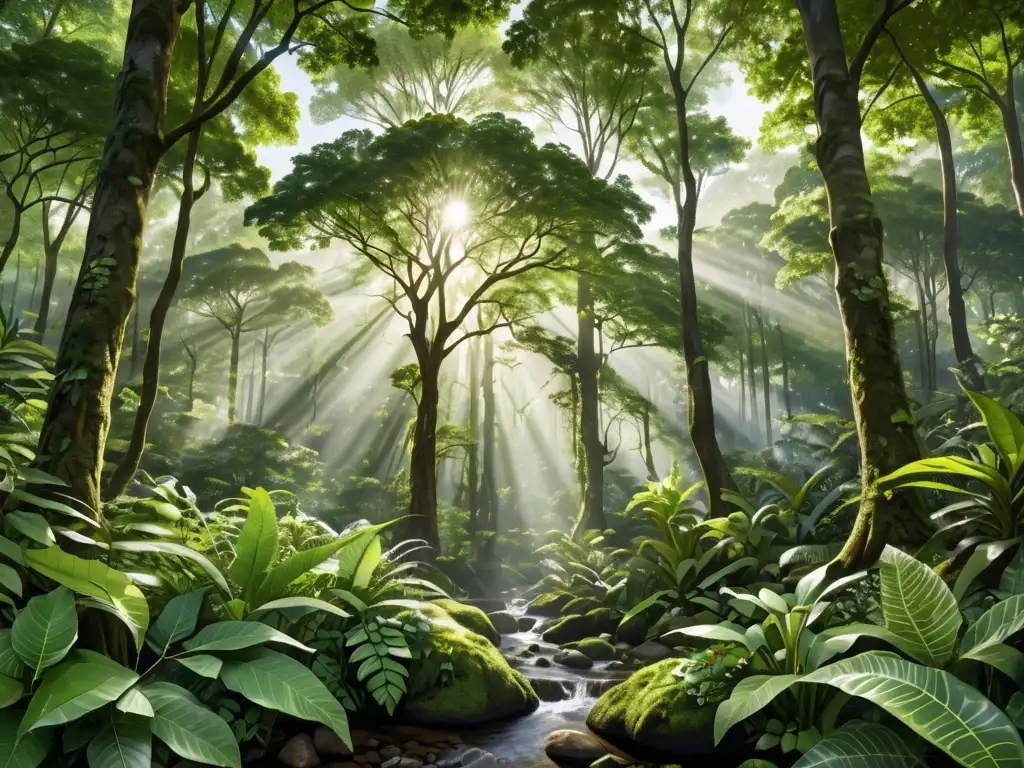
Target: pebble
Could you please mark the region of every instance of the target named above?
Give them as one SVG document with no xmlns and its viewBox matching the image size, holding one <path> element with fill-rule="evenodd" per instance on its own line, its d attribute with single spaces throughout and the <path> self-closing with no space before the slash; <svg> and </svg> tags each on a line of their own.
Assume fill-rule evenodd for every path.
<svg viewBox="0 0 1024 768">
<path fill-rule="evenodd" d="M 387 760 L 382 764 L 382 768 L 420 768 L 423 764 L 421 760 L 411 757 L 396 756 Z"/>
<path fill-rule="evenodd" d="M 397 746 L 385 746 L 379 750 L 379 755 L 382 760 L 388 760 L 392 758 L 401 756 L 402 752 L 401 748 Z"/>
<path fill-rule="evenodd" d="M 556 764 L 565 768 L 586 768 L 606 754 L 606 750 L 595 737 L 587 733 L 566 729 L 551 732 L 544 740 L 544 747 L 546 755 Z"/>
<path fill-rule="evenodd" d="M 320 765 L 319 758 L 312 739 L 306 734 L 298 734 L 287 741 L 278 755 L 278 761 L 288 768 L 314 768 Z"/>
</svg>

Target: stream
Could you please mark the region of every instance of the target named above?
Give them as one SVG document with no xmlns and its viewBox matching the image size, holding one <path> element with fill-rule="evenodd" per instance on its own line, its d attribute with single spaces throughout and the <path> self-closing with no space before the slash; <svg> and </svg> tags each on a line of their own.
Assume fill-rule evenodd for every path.
<svg viewBox="0 0 1024 768">
<path fill-rule="evenodd" d="M 546 736 L 556 730 L 569 729 L 587 732 L 586 719 L 597 698 L 612 685 L 625 679 L 631 673 L 626 670 L 608 669 L 609 662 L 595 662 L 592 668 L 585 670 L 571 669 L 552 662 L 550 666 L 536 666 L 535 662 L 540 656 L 550 660 L 561 650 L 557 645 L 544 642 L 537 630 L 546 619 L 526 613 L 525 606 L 514 601 L 505 609 L 517 617 L 530 616 L 538 620 L 534 630 L 502 636 L 500 649 L 511 665 L 534 683 L 541 700 L 539 708 L 530 715 L 465 731 L 463 735 L 467 741 L 499 757 L 507 758 L 518 768 L 551 768 L 554 764 L 545 756 L 543 745 Z"/>
</svg>

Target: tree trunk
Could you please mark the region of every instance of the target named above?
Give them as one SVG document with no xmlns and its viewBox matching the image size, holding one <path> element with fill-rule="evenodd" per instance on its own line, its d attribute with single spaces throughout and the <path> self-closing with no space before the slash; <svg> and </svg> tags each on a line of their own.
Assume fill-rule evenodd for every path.
<svg viewBox="0 0 1024 768">
<path fill-rule="evenodd" d="M 773 436 L 771 410 L 771 399 L 770 370 L 762 312 L 759 310 L 756 315 L 759 331 L 761 352 L 762 380 L 765 426 L 766 441 L 770 448 L 773 444 Z"/>
<path fill-rule="evenodd" d="M 39 263 L 37 262 L 34 268 L 32 290 L 28 305 L 30 308 L 36 306 L 36 299 L 39 287 L 40 267 Z"/>
<path fill-rule="evenodd" d="M 129 360 L 129 367 L 128 382 L 134 381 L 138 371 L 142 357 L 141 350 L 142 345 L 140 324 L 141 306 L 137 300 L 133 313 L 132 320 L 132 347 Z"/>
<path fill-rule="evenodd" d="M 780 323 L 776 322 L 776 328 L 779 340 L 780 357 L 782 373 L 782 391 L 785 413 L 787 419 L 791 419 L 793 414 L 789 381 L 789 372 L 788 361 L 785 344 L 785 335 Z"/>
<path fill-rule="evenodd" d="M 248 378 L 247 395 L 245 414 L 245 418 L 246 422 L 251 424 L 253 422 L 255 402 L 256 345 L 253 343 L 250 370 Z"/>
<path fill-rule="evenodd" d="M 739 394 L 739 410 L 740 422 L 745 428 L 746 420 L 746 385 L 745 356 L 741 347 L 739 351 L 739 375 L 740 379 Z"/>
<path fill-rule="evenodd" d="M 228 424 L 235 424 L 237 409 L 238 372 L 239 364 L 241 328 L 237 326 L 231 329 L 231 347 L 229 365 L 228 394 Z"/>
<path fill-rule="evenodd" d="M 100 479 L 112 393 L 128 316 L 133 306 L 142 237 L 153 180 L 163 149 L 162 125 L 166 104 L 166 93 L 174 46 L 186 3 L 181 0 L 134 0 L 127 31 L 123 66 L 117 86 L 114 123 L 103 151 L 87 234 L 85 252 L 55 364 L 57 377 L 41 432 L 37 465 L 69 483 L 68 493 L 98 516 L 100 507 Z"/>
<path fill-rule="evenodd" d="M 23 210 L 17 198 L 12 195 L 8 188 L 8 196 L 11 202 L 12 214 L 11 226 L 6 240 L 0 250 L 0 275 L 3 272 L 19 240 Z"/>
<path fill-rule="evenodd" d="M 496 572 L 495 547 L 499 523 L 500 502 L 498 494 L 496 459 L 496 410 L 494 380 L 495 369 L 494 362 L 494 344 L 492 334 L 484 336 L 484 363 L 482 379 L 483 416 L 482 431 L 482 470 L 481 481 L 482 509 L 487 511 L 483 518 L 486 522 L 486 534 L 479 549 L 480 579 L 487 588 L 494 588 Z"/>
<path fill-rule="evenodd" d="M 187 391 L 188 412 L 191 413 L 194 409 L 194 388 L 195 376 L 198 364 L 198 349 L 190 349 L 186 343 L 182 342 L 189 360 L 189 371 Z"/>
<path fill-rule="evenodd" d="M 744 303 L 744 322 L 746 333 L 747 350 L 746 354 L 747 364 L 747 376 L 749 392 L 750 418 L 754 425 L 756 434 L 759 417 L 757 399 L 757 388 L 755 372 L 755 362 L 753 335 L 752 311 L 747 303 Z"/>
<path fill-rule="evenodd" d="M 436 485 L 437 468 L 436 455 L 436 433 L 438 417 L 440 360 L 435 360 L 436 352 L 426 352 L 419 356 L 421 387 L 414 428 L 410 465 L 410 515 L 413 515 L 409 527 L 412 538 L 423 539 L 433 548 L 434 557 L 440 553 L 440 543 L 437 516 Z"/>
<path fill-rule="evenodd" d="M 479 493 L 480 489 L 479 482 L 479 445 L 475 441 L 467 449 L 467 475 L 466 480 L 469 517 L 469 532 L 475 548 L 476 544 L 475 536 L 479 528 L 479 516 L 480 512 Z M 469 368 L 469 400 L 468 427 L 472 440 L 478 441 L 480 433 L 479 397 L 480 383 L 479 361 L 475 353 L 478 339 L 470 340 L 467 356 Z"/>
<path fill-rule="evenodd" d="M 1015 199 L 1020 215 L 1024 218 L 1024 149 L 1020 134 L 1019 120 L 1016 110 L 1016 102 L 1013 87 L 1013 73 L 1009 72 L 1007 90 L 1004 96 L 1006 104 L 999 104 L 1002 119 L 1005 139 L 1007 146 L 1010 165 L 1011 180 L 1014 192 Z"/>
<path fill-rule="evenodd" d="M 577 493 L 580 504 L 580 516 L 582 516 L 586 501 L 586 470 L 585 455 L 580 434 L 579 399 L 579 383 L 576 375 L 570 375 L 571 416 L 572 424 L 571 436 L 576 478 Z"/>
<path fill-rule="evenodd" d="M 954 350 L 959 369 L 969 387 L 975 390 L 983 390 L 985 386 L 983 366 L 973 351 L 968 325 L 958 258 L 958 226 L 957 211 L 958 195 L 954 154 L 948 122 L 938 102 L 919 71 L 904 55 L 903 60 L 914 79 L 915 83 L 929 110 L 935 124 L 937 143 L 939 148 L 943 198 L 943 261 L 947 287 L 947 307 Z M 1022 201 L 1018 194 L 1018 205 Z"/>
<path fill-rule="evenodd" d="M 644 454 L 645 467 L 647 471 L 647 480 L 653 482 L 657 482 L 659 478 L 654 461 L 653 455 L 650 416 L 650 408 L 646 404 L 643 409 L 642 418 L 642 423 Z"/>
<path fill-rule="evenodd" d="M 599 377 L 600 361 L 596 353 L 594 340 L 595 336 L 594 310 L 589 277 L 580 274 L 577 280 L 577 311 L 578 325 L 577 348 L 577 363 L 580 385 L 580 428 L 586 472 L 586 483 L 581 515 L 574 526 L 573 537 L 578 538 L 585 530 L 606 528 L 603 506 L 604 450 L 600 426 Z"/>
<path fill-rule="evenodd" d="M 831 227 L 830 242 L 835 259 L 836 291 L 844 326 L 851 392 L 861 451 L 862 496 L 855 526 L 835 564 L 840 568 L 862 567 L 875 563 L 886 543 L 916 544 L 922 540 L 922 532 L 899 495 L 890 500 L 876 490 L 877 479 L 922 456 L 915 435 L 895 339 L 886 278 L 882 267 L 883 245 L 882 224 L 875 211 L 865 164 L 860 129 L 859 83 L 850 75 L 834 0 L 796 0 L 802 18 L 814 88 L 814 102 L 818 131 L 816 154 L 828 195 Z"/>
<path fill-rule="evenodd" d="M 22 263 L 21 253 L 19 252 L 16 259 L 16 266 L 14 282 L 9 308 L 9 322 L 14 322 L 20 283 L 21 281 L 21 261 Z"/>
<path fill-rule="evenodd" d="M 257 424 L 264 427 L 264 418 L 267 388 L 268 362 L 270 348 L 273 342 L 268 327 L 265 331 L 264 341 L 262 346 L 259 402 L 257 414 Z"/>
</svg>

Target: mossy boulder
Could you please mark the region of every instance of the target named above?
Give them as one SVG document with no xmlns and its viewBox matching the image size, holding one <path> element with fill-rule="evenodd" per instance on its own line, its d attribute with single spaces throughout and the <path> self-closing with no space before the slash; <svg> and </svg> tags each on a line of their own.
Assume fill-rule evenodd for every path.
<svg viewBox="0 0 1024 768">
<path fill-rule="evenodd" d="M 611 661 L 619 658 L 619 653 L 608 641 L 597 638 L 586 638 L 575 644 L 575 649 L 582 653 L 593 661 Z"/>
<path fill-rule="evenodd" d="M 549 627 L 543 632 L 542 637 L 546 642 L 560 644 L 581 640 L 587 638 L 595 638 L 604 633 L 614 631 L 618 620 L 611 610 L 607 608 L 599 608 L 582 615 L 573 615 L 567 616 Z"/>
<path fill-rule="evenodd" d="M 429 641 L 433 652 L 414 665 L 409 682 L 409 691 L 403 703 L 401 715 L 406 722 L 433 727 L 456 728 L 529 714 L 539 706 L 539 700 L 526 678 L 510 667 L 502 655 L 488 639 L 466 627 L 438 605 L 431 605 L 421 611 L 431 625 Z M 451 669 L 447 671 L 441 669 L 442 663 L 450 663 Z"/>
<path fill-rule="evenodd" d="M 716 749 L 714 742 L 714 719 L 717 704 L 711 703 L 700 706 L 696 697 L 689 694 L 685 683 L 673 673 L 680 666 L 680 659 L 670 659 L 649 666 L 638 671 L 625 681 L 613 687 L 598 699 L 587 720 L 588 727 L 611 745 L 640 761 L 666 762 L 686 755 L 721 754 L 731 751 L 727 741 Z"/>
<path fill-rule="evenodd" d="M 439 606 L 449 614 L 453 619 L 464 627 L 486 638 L 496 646 L 500 645 L 501 637 L 488 616 L 479 608 L 463 604 L 455 600 L 445 598 L 432 601 Z"/>
<path fill-rule="evenodd" d="M 591 597 L 580 597 L 572 600 L 564 606 L 563 613 L 566 615 L 580 615 L 585 614 L 593 610 L 603 607 L 601 601 Z"/>
<path fill-rule="evenodd" d="M 552 592 L 543 594 L 529 604 L 528 611 L 533 614 L 545 617 L 554 617 L 562 615 L 565 606 L 574 599 L 572 594 L 564 592 Z"/>
</svg>

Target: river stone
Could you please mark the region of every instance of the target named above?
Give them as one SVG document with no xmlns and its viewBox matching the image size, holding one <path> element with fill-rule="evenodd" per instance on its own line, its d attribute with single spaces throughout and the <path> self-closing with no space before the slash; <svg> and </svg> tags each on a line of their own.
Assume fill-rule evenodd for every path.
<svg viewBox="0 0 1024 768">
<path fill-rule="evenodd" d="M 606 751 L 599 741 L 592 735 L 578 731 L 565 729 L 552 732 L 544 739 L 544 750 L 548 758 L 563 768 L 587 768 L 591 763 L 605 755 Z"/>
<path fill-rule="evenodd" d="M 422 760 L 411 757 L 396 756 L 386 760 L 382 765 L 382 768 L 420 768 L 423 764 Z"/>
<path fill-rule="evenodd" d="M 582 653 L 593 661 L 611 661 L 617 659 L 619 655 L 618 651 L 605 639 L 592 638 L 588 638 L 579 642 L 576 646 L 576 650 Z"/>
<path fill-rule="evenodd" d="M 572 650 L 554 655 L 554 662 L 562 666 L 573 669 L 590 669 L 593 665 L 593 661 L 582 653 L 575 650 Z"/>
<path fill-rule="evenodd" d="M 537 657 L 534 662 L 534 665 L 538 667 L 546 668 L 551 666 L 551 662 L 548 658 L 541 656 L 543 657 Z"/>
<path fill-rule="evenodd" d="M 666 646 L 656 641 L 648 641 L 625 652 L 627 657 L 644 663 L 648 663 L 660 661 L 667 659 L 673 656 L 673 651 Z"/>
<path fill-rule="evenodd" d="M 379 751 L 380 757 L 385 761 L 395 757 L 401 756 L 402 752 L 402 748 L 393 745 L 389 745 L 381 748 Z"/>
<path fill-rule="evenodd" d="M 453 619 L 464 627 L 486 638 L 496 646 L 500 645 L 500 635 L 486 614 L 480 608 L 458 602 L 449 598 L 444 598 L 431 601 L 444 609 Z"/>
<path fill-rule="evenodd" d="M 503 635 L 512 634 L 519 632 L 519 623 L 516 617 L 505 611 L 497 611 L 487 615 L 491 623 L 498 633 Z"/>
<path fill-rule="evenodd" d="M 528 609 L 530 612 L 543 617 L 555 617 L 561 615 L 564 607 L 575 598 L 571 593 L 563 592 L 547 593 L 541 595 L 528 605 Z"/>
<path fill-rule="evenodd" d="M 312 739 L 306 734 L 299 734 L 289 739 L 279 753 L 277 758 L 280 763 L 288 768 L 314 768 L 320 765 L 320 761 Z"/>
<path fill-rule="evenodd" d="M 333 756 L 350 757 L 353 753 L 337 735 L 327 727 L 321 726 L 314 731 L 313 738 L 313 742 L 316 752 L 322 756 Z"/>
<path fill-rule="evenodd" d="M 536 626 L 537 622 L 536 618 L 529 616 L 523 616 L 518 618 L 517 623 L 519 632 L 529 632 Z"/>
<path fill-rule="evenodd" d="M 404 719 L 412 724 L 448 728 L 464 727 L 531 713 L 539 706 L 539 700 L 524 676 L 512 669 L 496 647 L 485 638 L 462 625 L 439 606 L 435 605 L 420 611 L 432 625 L 428 640 L 433 653 L 426 662 L 413 662 L 408 694 L 404 701 Z M 441 686 L 432 659 L 443 655 L 450 660 L 453 668 L 447 681 Z"/>
<path fill-rule="evenodd" d="M 743 739 L 725 740 L 716 751 L 714 741 L 714 721 L 716 706 L 709 703 L 701 707 L 696 697 L 687 694 L 687 687 L 673 674 L 680 662 L 676 659 L 667 659 L 643 668 L 601 696 L 588 716 L 587 725 L 599 738 L 641 762 L 670 763 L 689 755 L 725 755 L 743 748 Z"/>
<path fill-rule="evenodd" d="M 568 616 L 544 630 L 542 637 L 546 642 L 560 644 L 582 640 L 586 638 L 597 638 L 601 633 L 614 631 L 619 622 L 609 608 L 598 608 L 585 614 Z"/>
</svg>

